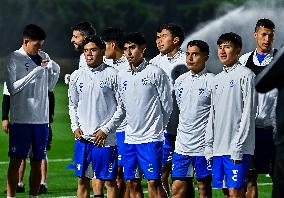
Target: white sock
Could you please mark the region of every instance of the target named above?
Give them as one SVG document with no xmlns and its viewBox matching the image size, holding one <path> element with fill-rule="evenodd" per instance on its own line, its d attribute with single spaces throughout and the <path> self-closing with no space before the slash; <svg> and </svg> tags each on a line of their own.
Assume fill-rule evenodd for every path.
<svg viewBox="0 0 284 198">
<path fill-rule="evenodd" d="M 23 182 L 19 182 L 18 185 L 19 187 L 23 187 L 24 186 Z"/>
<path fill-rule="evenodd" d="M 14 197 L 6 196 L 8 197 L 6 198 L 16 198 Z"/>
</svg>

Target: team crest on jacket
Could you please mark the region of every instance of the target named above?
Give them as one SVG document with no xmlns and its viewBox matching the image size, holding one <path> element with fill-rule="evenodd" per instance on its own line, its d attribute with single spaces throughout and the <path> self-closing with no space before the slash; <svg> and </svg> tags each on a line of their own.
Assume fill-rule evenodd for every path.
<svg viewBox="0 0 284 198">
<path fill-rule="evenodd" d="M 230 80 L 229 82 L 229 86 L 232 87 L 234 87 L 236 83 L 236 81 L 234 80 Z"/>
<path fill-rule="evenodd" d="M 79 83 L 79 91 L 82 92 L 83 90 L 83 83 L 81 83 L 83 82 Z"/>
<path fill-rule="evenodd" d="M 199 96 L 203 95 L 203 94 L 205 91 L 205 89 L 201 88 L 198 89 L 198 94 Z"/>
<path fill-rule="evenodd" d="M 105 81 L 100 81 L 100 88 L 104 88 L 107 84 L 107 82 Z"/>
<path fill-rule="evenodd" d="M 150 80 L 149 79 L 145 77 L 146 78 L 142 78 L 142 84 L 145 85 L 149 84 L 150 82 Z"/>
</svg>

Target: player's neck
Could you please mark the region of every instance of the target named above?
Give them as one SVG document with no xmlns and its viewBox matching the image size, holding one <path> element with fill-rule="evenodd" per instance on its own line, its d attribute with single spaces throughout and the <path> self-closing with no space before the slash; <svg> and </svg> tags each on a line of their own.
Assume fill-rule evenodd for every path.
<svg viewBox="0 0 284 198">
<path fill-rule="evenodd" d="M 145 59 L 142 59 L 136 63 L 131 64 L 131 69 L 134 71 L 138 68 L 141 63 L 143 63 L 143 60 Z"/>
<path fill-rule="evenodd" d="M 89 65 L 89 67 L 93 69 L 98 67 L 103 63 L 103 59 L 98 60 L 100 61 L 96 61 L 93 65 Z"/>
<path fill-rule="evenodd" d="M 170 52 L 166 55 L 169 57 L 172 57 L 176 55 L 176 54 L 179 50 L 181 48 L 177 47 L 175 48 Z"/>
<path fill-rule="evenodd" d="M 123 55 L 123 52 L 121 51 L 116 51 L 115 54 L 115 58 L 112 60 L 116 61 L 120 59 Z"/>
<path fill-rule="evenodd" d="M 267 50 L 264 50 L 258 47 L 257 49 L 257 53 L 261 55 L 264 54 L 271 54 L 269 53 L 273 50 L 271 48 Z"/>
</svg>

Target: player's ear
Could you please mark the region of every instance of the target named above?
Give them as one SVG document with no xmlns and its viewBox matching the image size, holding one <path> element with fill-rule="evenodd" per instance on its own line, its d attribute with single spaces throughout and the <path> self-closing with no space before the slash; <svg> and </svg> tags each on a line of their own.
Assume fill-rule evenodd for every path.
<svg viewBox="0 0 284 198">
<path fill-rule="evenodd" d="M 206 62 L 209 58 L 209 55 L 207 55 L 205 59 Z"/>
<path fill-rule="evenodd" d="M 26 45 L 28 44 L 29 40 L 28 38 L 24 38 L 23 40 L 23 44 Z"/>
<path fill-rule="evenodd" d="M 147 50 L 146 46 L 147 48 L 147 44 L 143 44 L 142 46 L 141 44 L 142 51 L 144 55 L 146 48 Z"/>
<path fill-rule="evenodd" d="M 237 48 L 237 52 L 236 50 L 237 56 L 239 56 L 241 52 L 241 48 Z"/>
<path fill-rule="evenodd" d="M 253 35 L 256 40 L 257 34 L 257 32 L 258 28 L 253 34 Z"/>
<path fill-rule="evenodd" d="M 179 37 L 174 37 L 173 42 L 174 44 L 178 44 L 180 40 Z"/>
<path fill-rule="evenodd" d="M 116 42 L 111 42 L 111 43 L 112 48 L 116 48 L 114 47 L 118 45 L 117 44 Z"/>
</svg>

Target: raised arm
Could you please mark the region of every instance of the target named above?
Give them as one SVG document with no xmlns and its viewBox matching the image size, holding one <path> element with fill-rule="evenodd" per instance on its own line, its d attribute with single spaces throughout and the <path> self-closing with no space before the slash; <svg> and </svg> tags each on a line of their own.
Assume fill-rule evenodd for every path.
<svg viewBox="0 0 284 198">
<path fill-rule="evenodd" d="M 50 60 L 47 65 L 48 71 L 48 90 L 51 91 L 53 90 L 58 80 L 60 71 L 60 67 L 59 66 L 55 61 L 51 60 Z"/>
<path fill-rule="evenodd" d="M 20 79 L 16 80 L 16 66 L 12 56 L 10 56 L 7 61 L 6 68 L 7 69 L 6 74 L 6 81 L 8 90 L 11 95 L 14 95 L 19 92 L 23 89 L 33 80 L 40 74 L 43 73 L 44 69 L 43 67 L 39 66 L 35 67 L 29 74 L 24 77 Z"/>
</svg>

